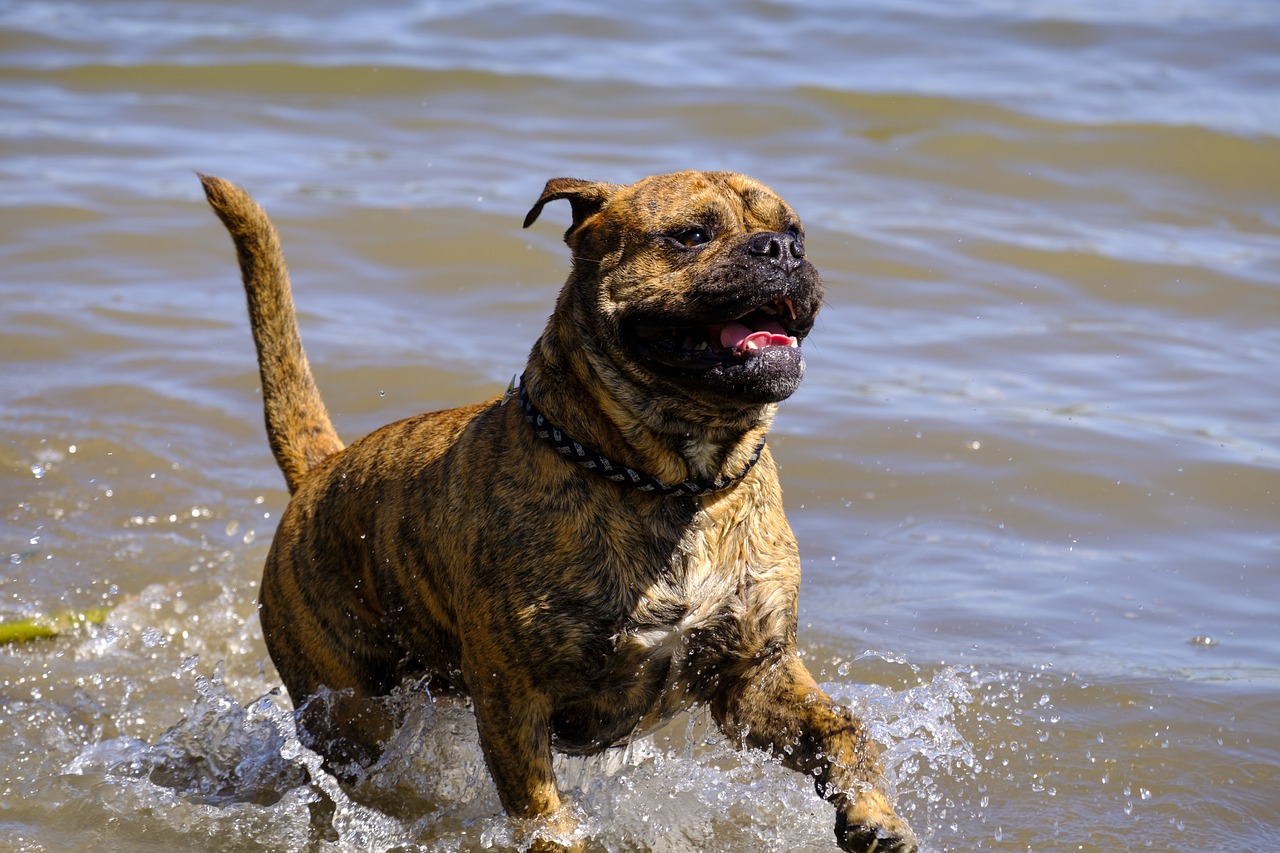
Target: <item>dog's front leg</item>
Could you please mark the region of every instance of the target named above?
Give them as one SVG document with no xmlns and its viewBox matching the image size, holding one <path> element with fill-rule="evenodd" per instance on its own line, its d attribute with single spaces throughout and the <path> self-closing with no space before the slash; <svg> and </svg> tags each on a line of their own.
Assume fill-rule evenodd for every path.
<svg viewBox="0 0 1280 853">
<path fill-rule="evenodd" d="M 538 853 L 558 853 L 582 850 L 582 842 L 569 839 L 576 825 L 572 817 L 562 806 L 556 787 L 553 771 L 550 726 L 550 703 L 545 695 L 536 691 L 515 672 L 491 667 L 469 681 L 481 746 L 504 809 L 509 816 L 521 819 L 535 836 L 529 849 Z"/>
<path fill-rule="evenodd" d="M 754 664 L 741 677 L 722 684 L 712 704 L 712 711 L 722 729 L 731 737 L 773 752 L 786 766 L 816 780 L 817 792 L 837 806 L 836 839 L 841 848 L 852 853 L 914 853 L 917 849 L 916 839 L 906 823 L 896 816 L 883 793 L 875 787 L 880 778 L 879 755 L 860 721 L 847 709 L 834 703 L 818 686 L 793 650 L 786 650 Z"/>
</svg>

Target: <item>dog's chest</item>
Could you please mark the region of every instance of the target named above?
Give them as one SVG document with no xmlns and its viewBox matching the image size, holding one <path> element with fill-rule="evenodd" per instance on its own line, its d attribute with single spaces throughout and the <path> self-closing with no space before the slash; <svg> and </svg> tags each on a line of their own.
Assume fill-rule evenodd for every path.
<svg viewBox="0 0 1280 853">
<path fill-rule="evenodd" d="M 615 639 L 619 651 L 654 660 L 669 659 L 687 647 L 698 632 L 707 630 L 733 615 L 739 589 L 739 577 L 735 567 L 726 563 L 722 554 L 708 544 L 707 530 L 696 530 L 672 550 L 666 570 L 643 591 L 632 613 Z"/>
<path fill-rule="evenodd" d="M 743 568 L 730 549 L 726 549 L 722 532 L 713 522 L 705 519 L 688 529 L 667 555 L 667 564 L 641 590 L 630 613 L 612 638 L 616 659 L 625 671 L 635 663 L 637 672 L 665 673 L 663 688 L 667 693 L 683 693 L 689 688 L 687 672 L 691 658 L 723 654 L 743 609 L 742 598 Z"/>
<path fill-rule="evenodd" d="M 732 628 L 741 616 L 740 577 L 702 530 L 696 529 L 679 540 L 656 571 L 643 574 L 628 610 L 614 616 L 604 663 L 589 680 L 593 687 L 560 707 L 554 725 L 558 746 L 570 752 L 589 753 L 650 729 L 683 708 L 706 699 L 708 681 L 736 632 Z"/>
</svg>

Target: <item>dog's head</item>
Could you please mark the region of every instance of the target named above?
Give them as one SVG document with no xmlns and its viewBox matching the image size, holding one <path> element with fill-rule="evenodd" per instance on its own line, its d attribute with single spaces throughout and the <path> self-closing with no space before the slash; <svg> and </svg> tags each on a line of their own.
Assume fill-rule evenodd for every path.
<svg viewBox="0 0 1280 853">
<path fill-rule="evenodd" d="M 523 223 L 531 225 L 548 202 L 565 198 L 572 205 L 572 224 L 564 236 L 574 255 L 574 270 L 561 296 L 558 314 L 568 313 L 578 344 L 604 357 L 635 384 L 657 393 L 677 394 L 719 407 L 743 408 L 778 402 L 795 392 L 805 369 L 800 344 L 812 328 L 823 294 L 820 276 L 806 258 L 801 220 L 780 197 L 760 183 L 734 172 L 688 172 L 647 178 L 629 187 L 560 177 L 550 181 Z"/>
</svg>

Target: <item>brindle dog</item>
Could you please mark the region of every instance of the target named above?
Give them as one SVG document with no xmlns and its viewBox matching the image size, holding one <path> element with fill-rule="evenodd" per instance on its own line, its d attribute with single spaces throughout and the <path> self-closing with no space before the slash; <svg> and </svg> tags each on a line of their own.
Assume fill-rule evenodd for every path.
<svg viewBox="0 0 1280 853">
<path fill-rule="evenodd" d="M 218 178 L 200 176 L 210 204 L 229 230 L 238 253 L 259 360 L 268 437 L 292 495 L 268 554 L 259 609 L 269 652 L 299 712 L 299 724 L 332 769 L 374 761 L 395 724 L 377 700 L 406 679 L 427 677 L 465 692 L 472 700 L 484 756 L 506 812 L 542 825 L 535 849 L 581 848 L 553 779 L 552 750 L 589 755 L 626 741 L 693 703 L 704 703 L 730 738 L 772 752 L 788 767 L 815 778 L 818 793 L 836 805 L 836 841 L 845 851 L 915 851 L 915 838 L 881 793 L 877 752 L 859 721 L 820 689 L 797 655 L 798 548 L 784 513 L 776 466 L 764 441 L 779 402 L 794 393 L 805 369 L 801 349 L 824 295 L 819 275 L 805 256 L 802 222 L 768 187 L 736 173 L 688 171 L 623 186 L 564 178 L 550 180 L 524 222 L 529 227 L 551 200 L 570 201 L 572 271 L 516 389 L 486 402 L 412 417 L 381 428 L 344 449 L 316 389 L 301 344 L 284 260 L 269 218 L 245 192 Z"/>
</svg>

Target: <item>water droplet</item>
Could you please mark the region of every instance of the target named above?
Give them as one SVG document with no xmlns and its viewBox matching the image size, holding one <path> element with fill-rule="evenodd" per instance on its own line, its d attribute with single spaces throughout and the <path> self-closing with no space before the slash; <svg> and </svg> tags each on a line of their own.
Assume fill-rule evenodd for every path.
<svg viewBox="0 0 1280 853">
<path fill-rule="evenodd" d="M 160 629 L 153 626 L 148 626 L 141 632 L 141 637 L 144 647 L 149 648 L 167 644 L 167 638 Z"/>
</svg>

